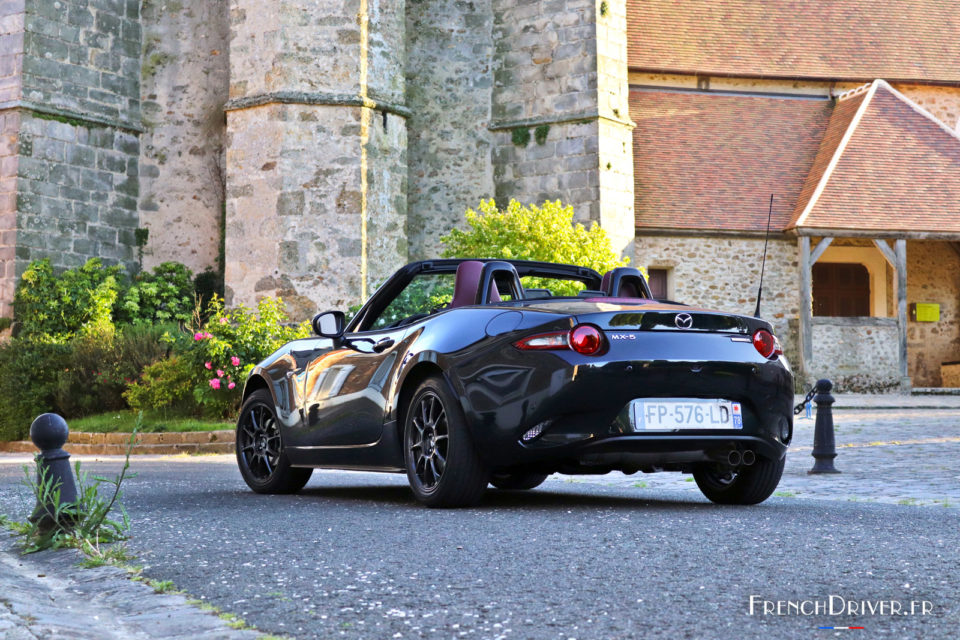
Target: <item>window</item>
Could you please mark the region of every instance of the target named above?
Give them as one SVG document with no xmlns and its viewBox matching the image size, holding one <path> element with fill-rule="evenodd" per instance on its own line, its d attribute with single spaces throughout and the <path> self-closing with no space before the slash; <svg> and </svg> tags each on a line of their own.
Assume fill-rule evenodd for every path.
<svg viewBox="0 0 960 640">
<path fill-rule="evenodd" d="M 659 300 L 664 300 L 668 299 L 668 293 L 667 282 L 668 270 L 659 268 L 648 268 L 648 282 L 653 298 Z"/>
<path fill-rule="evenodd" d="M 441 274 L 424 274 L 416 276 L 399 295 L 394 298 L 379 316 L 371 324 L 370 329 L 383 329 L 409 323 L 420 317 L 424 317 L 433 311 L 445 307 L 453 298 L 455 273 L 443 273 Z"/>
<path fill-rule="evenodd" d="M 818 263 L 812 267 L 813 301 L 813 315 L 818 316 L 870 316 L 870 279 L 868 270 L 864 265 L 852 263 Z"/>
</svg>

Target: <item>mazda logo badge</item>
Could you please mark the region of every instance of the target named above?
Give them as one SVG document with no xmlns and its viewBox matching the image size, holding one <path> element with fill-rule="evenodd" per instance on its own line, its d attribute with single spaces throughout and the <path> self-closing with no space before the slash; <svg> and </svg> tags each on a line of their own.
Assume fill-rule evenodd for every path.
<svg viewBox="0 0 960 640">
<path fill-rule="evenodd" d="M 680 329 L 688 329 L 692 328 L 693 324 L 693 319 L 691 315 L 687 313 L 681 313 L 676 315 L 675 320 L 675 325 Z"/>
</svg>

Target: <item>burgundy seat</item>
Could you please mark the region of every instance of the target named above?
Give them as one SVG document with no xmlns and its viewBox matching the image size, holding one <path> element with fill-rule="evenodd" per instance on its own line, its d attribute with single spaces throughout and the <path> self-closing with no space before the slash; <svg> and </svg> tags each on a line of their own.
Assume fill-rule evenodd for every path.
<svg viewBox="0 0 960 640">
<path fill-rule="evenodd" d="M 456 272 L 454 296 L 449 306 L 451 308 L 476 304 L 476 299 L 480 282 L 481 273 L 484 266 L 484 262 L 471 260 L 460 263 Z M 495 285 L 491 288 L 488 302 L 500 302 L 501 299 Z"/>
</svg>

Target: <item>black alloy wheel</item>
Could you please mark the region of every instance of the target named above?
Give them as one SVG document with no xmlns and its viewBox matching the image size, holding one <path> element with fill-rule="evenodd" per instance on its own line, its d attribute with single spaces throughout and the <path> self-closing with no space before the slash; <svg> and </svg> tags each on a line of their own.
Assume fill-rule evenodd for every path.
<svg viewBox="0 0 960 640">
<path fill-rule="evenodd" d="M 257 390 L 244 403 L 239 414 L 236 436 L 236 454 L 240 472 L 248 486 L 254 491 L 260 493 L 296 493 L 308 482 L 313 469 L 291 467 L 284 451 L 282 439 L 271 395 L 267 390 Z"/>
<path fill-rule="evenodd" d="M 764 501 L 773 493 L 780 481 L 785 464 L 785 456 L 777 460 L 759 457 L 753 465 L 734 468 L 726 465 L 710 463 L 699 465 L 693 471 L 694 478 L 701 492 L 711 501 L 718 504 L 741 505 L 753 505 Z"/>
<path fill-rule="evenodd" d="M 404 461 L 410 486 L 416 498 L 428 507 L 461 507 L 474 505 L 482 498 L 488 479 L 488 472 L 474 450 L 460 406 L 442 378 L 430 377 L 419 386 L 405 412 L 404 431 Z"/>
</svg>

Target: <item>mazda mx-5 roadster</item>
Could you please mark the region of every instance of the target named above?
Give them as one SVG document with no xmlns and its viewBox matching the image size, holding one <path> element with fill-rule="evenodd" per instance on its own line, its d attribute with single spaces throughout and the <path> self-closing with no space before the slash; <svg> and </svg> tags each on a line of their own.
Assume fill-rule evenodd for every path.
<svg viewBox="0 0 960 640">
<path fill-rule="evenodd" d="M 257 493 L 291 493 L 303 488 L 315 467 L 406 473 L 415 498 L 431 508 L 476 505 L 489 485 L 501 490 L 531 490 L 553 473 L 591 474 L 669 471 L 692 474 L 703 495 L 717 504 L 757 504 L 771 495 L 781 478 L 793 424 L 793 376 L 770 324 L 762 319 L 654 300 L 640 270 L 622 266 L 603 275 L 580 266 L 521 261 L 444 259 L 410 263 L 391 276 L 348 322 L 343 311 L 320 312 L 312 322 L 317 337 L 290 342 L 255 367 L 247 380 L 237 427 L 236 454 L 243 480 Z"/>
</svg>

